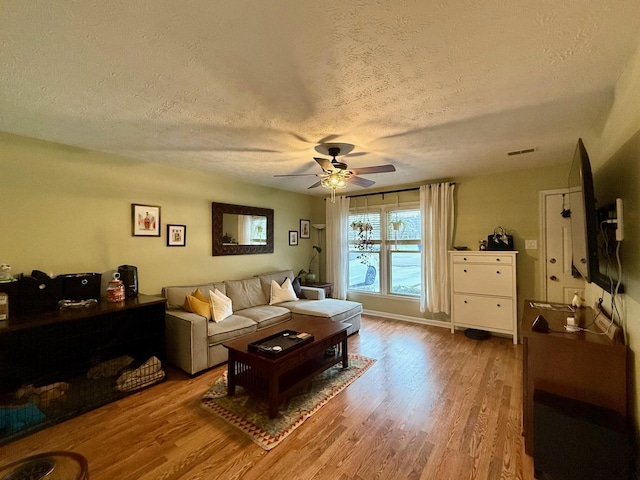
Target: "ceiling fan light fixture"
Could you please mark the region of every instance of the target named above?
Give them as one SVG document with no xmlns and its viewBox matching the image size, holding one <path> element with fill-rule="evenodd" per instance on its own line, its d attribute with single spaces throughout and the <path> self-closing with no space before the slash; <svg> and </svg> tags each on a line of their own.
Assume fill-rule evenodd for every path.
<svg viewBox="0 0 640 480">
<path fill-rule="evenodd" d="M 345 188 L 347 185 L 347 173 L 343 171 L 334 171 L 326 177 L 321 180 L 321 186 L 331 190 L 331 199 L 332 203 L 335 203 L 335 195 L 336 189 L 341 188 Z"/>
</svg>

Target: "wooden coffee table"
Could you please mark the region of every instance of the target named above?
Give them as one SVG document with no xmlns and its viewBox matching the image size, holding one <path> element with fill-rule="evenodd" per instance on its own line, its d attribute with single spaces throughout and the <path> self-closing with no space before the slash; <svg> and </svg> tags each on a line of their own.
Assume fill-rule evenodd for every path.
<svg viewBox="0 0 640 480">
<path fill-rule="evenodd" d="M 275 418 L 282 400 L 298 387 L 319 373 L 342 361 L 342 368 L 348 368 L 347 329 L 351 324 L 324 319 L 299 319 L 285 322 L 222 344 L 229 350 L 228 369 L 228 395 L 234 395 L 236 386 L 242 386 L 250 390 L 268 394 L 269 418 Z M 284 330 L 290 330 L 309 333 L 314 336 L 314 340 L 289 352 L 285 351 L 275 356 L 259 352 L 250 351 L 247 345 Z M 332 355 L 327 354 L 332 347 L 337 347 Z"/>
</svg>

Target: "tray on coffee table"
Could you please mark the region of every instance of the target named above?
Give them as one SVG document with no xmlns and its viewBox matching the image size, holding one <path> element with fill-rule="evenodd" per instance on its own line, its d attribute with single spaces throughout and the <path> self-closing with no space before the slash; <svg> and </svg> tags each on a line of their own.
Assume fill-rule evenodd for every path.
<svg viewBox="0 0 640 480">
<path fill-rule="evenodd" d="M 291 330 L 284 330 L 277 333 L 251 343 L 246 346 L 249 351 L 257 352 L 272 356 L 277 356 L 291 351 L 314 340 L 314 336 L 304 332 L 299 332 Z"/>
</svg>

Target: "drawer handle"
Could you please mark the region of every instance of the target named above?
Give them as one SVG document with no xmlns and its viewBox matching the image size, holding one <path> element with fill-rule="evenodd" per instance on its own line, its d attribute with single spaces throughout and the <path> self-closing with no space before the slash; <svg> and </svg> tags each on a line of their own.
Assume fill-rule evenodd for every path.
<svg viewBox="0 0 640 480">
<path fill-rule="evenodd" d="M 467 302 L 467 300 L 464 300 L 465 305 Z"/>
<path fill-rule="evenodd" d="M 496 261 L 499 262 L 500 260 L 500 258 L 496 258 Z"/>
<path fill-rule="evenodd" d="M 497 304 L 497 307 L 501 307 L 501 304 Z"/>
<path fill-rule="evenodd" d="M 83 279 L 82 281 L 81 279 L 81 283 L 82 285 L 86 285 L 88 284 L 88 280 L 87 279 Z"/>
<path fill-rule="evenodd" d="M 498 274 L 502 273 L 500 271 L 496 271 L 497 275 Z"/>
<path fill-rule="evenodd" d="M 466 273 L 468 271 L 465 269 L 462 271 Z"/>
<path fill-rule="evenodd" d="M 465 261 L 467 261 L 467 258 L 465 257 L 462 259 Z"/>
</svg>

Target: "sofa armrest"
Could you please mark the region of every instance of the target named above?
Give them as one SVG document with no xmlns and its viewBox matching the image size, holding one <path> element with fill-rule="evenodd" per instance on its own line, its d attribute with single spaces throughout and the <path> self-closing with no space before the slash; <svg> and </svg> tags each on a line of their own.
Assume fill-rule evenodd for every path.
<svg viewBox="0 0 640 480">
<path fill-rule="evenodd" d="M 166 346 L 167 359 L 169 363 L 192 375 L 208 367 L 208 320 L 203 316 L 177 309 L 165 310 Z"/>
<path fill-rule="evenodd" d="M 301 286 L 301 290 L 304 295 L 306 299 L 317 300 L 321 300 L 325 299 L 325 291 L 321 288 L 305 286 Z"/>
</svg>

